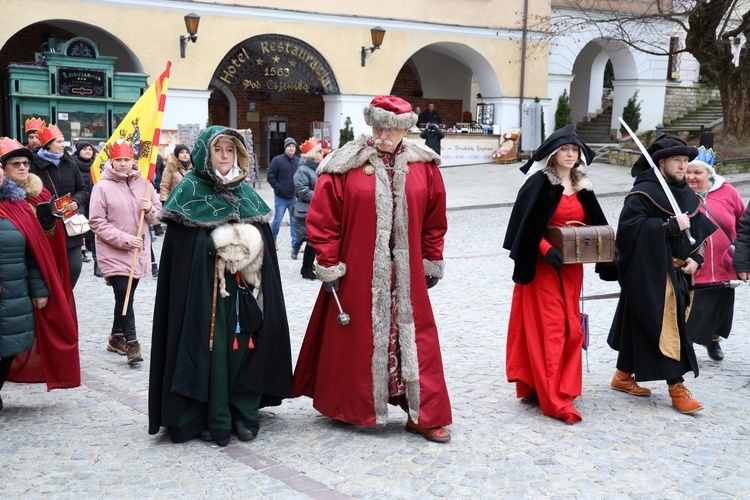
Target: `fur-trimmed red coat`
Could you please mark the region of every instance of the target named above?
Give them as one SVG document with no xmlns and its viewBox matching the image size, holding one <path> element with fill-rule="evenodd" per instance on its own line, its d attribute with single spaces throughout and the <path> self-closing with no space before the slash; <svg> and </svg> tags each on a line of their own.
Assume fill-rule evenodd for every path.
<svg viewBox="0 0 750 500">
<path fill-rule="evenodd" d="M 325 159 L 318 168 L 319 176 L 307 216 L 308 242 L 317 250 L 317 278 L 328 282 L 340 277 L 339 299 L 352 321 L 345 327 L 337 322 L 338 310 L 332 295 L 321 288 L 304 340 L 293 379 L 292 396 L 311 396 L 315 408 L 328 417 L 363 426 L 384 425 L 387 419 L 389 398 L 388 347 L 391 324 L 391 280 L 394 267 L 399 332 L 401 372 L 406 388 L 409 416 L 424 427 L 445 426 L 452 422 L 451 408 L 444 376 L 438 335 L 424 276 L 442 277 L 444 237 L 447 227 L 445 188 L 438 166 L 440 158 L 430 150 L 407 139 L 403 140 L 401 152 L 396 157 L 392 182 L 374 147 L 368 144 L 367 137 L 361 136 Z"/>
</svg>

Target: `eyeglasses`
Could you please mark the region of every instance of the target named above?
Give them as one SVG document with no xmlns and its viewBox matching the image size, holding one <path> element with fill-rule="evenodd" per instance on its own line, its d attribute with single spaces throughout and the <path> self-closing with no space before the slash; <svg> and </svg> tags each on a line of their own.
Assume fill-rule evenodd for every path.
<svg viewBox="0 0 750 500">
<path fill-rule="evenodd" d="M 386 135 L 390 137 L 396 134 L 401 131 L 399 129 L 389 128 L 373 128 L 373 132 L 375 136 L 381 136 L 384 131 Z"/>
<path fill-rule="evenodd" d="M 29 160 L 22 160 L 18 161 L 6 162 L 5 165 L 9 166 L 15 169 L 17 169 L 23 167 L 27 169 L 30 167 L 31 163 Z"/>
</svg>

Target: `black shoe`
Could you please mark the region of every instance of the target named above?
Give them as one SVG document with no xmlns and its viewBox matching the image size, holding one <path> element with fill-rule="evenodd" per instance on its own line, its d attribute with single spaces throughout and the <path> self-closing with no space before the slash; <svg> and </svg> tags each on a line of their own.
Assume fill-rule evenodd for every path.
<svg viewBox="0 0 750 500">
<path fill-rule="evenodd" d="M 304 279 L 311 280 L 315 280 L 316 276 L 313 271 L 309 270 L 303 270 L 302 269 L 301 274 Z"/>
<path fill-rule="evenodd" d="M 707 348 L 707 353 L 710 358 L 715 361 L 720 361 L 724 359 L 723 352 L 720 346 L 720 341 L 714 339 Z"/>
<path fill-rule="evenodd" d="M 236 420 L 234 423 L 237 433 L 238 439 L 241 441 L 249 441 L 255 438 L 257 436 L 248 428 L 243 420 Z"/>
<path fill-rule="evenodd" d="M 159 272 L 158 265 L 155 263 L 153 263 L 152 266 L 152 276 L 156 278 L 157 277 L 158 277 Z"/>
<path fill-rule="evenodd" d="M 207 430 L 202 431 L 199 436 L 201 440 L 205 442 L 209 442 L 214 441 L 213 435 L 212 434 L 210 430 L 206 429 Z"/>
<path fill-rule="evenodd" d="M 0 397 L 0 411 L 2 411 L 4 406 L 3 405 L 2 397 Z"/>
<path fill-rule="evenodd" d="M 103 274 L 100 269 L 97 263 L 95 263 L 94 268 L 94 274 L 95 276 L 100 278 L 103 277 Z"/>
</svg>

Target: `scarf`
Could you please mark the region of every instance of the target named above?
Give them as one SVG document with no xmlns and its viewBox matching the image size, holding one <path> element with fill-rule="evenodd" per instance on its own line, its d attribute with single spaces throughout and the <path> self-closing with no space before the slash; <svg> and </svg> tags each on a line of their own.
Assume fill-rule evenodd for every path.
<svg viewBox="0 0 750 500">
<path fill-rule="evenodd" d="M 173 221 L 189 227 L 198 227 L 213 228 L 228 222 L 269 222 L 273 215 L 270 208 L 254 190 L 244 180 L 249 172 L 249 157 L 242 137 L 237 131 L 219 126 L 212 126 L 201 132 L 191 155 L 194 168 L 188 172 L 163 205 L 159 218 L 164 221 Z M 227 182 L 217 176 L 211 161 L 211 146 L 220 139 L 228 139 L 234 143 L 236 159 L 241 174 Z"/>
<path fill-rule="evenodd" d="M 59 166 L 60 161 L 64 154 L 64 152 L 59 154 L 52 153 L 48 150 L 44 148 L 40 148 L 37 152 L 37 155 L 48 161 L 52 163 L 56 166 Z"/>
</svg>

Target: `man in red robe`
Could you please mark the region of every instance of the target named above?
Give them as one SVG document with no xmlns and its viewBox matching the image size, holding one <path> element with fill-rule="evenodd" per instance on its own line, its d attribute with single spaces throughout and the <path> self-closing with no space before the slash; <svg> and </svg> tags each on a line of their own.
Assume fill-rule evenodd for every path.
<svg viewBox="0 0 750 500">
<path fill-rule="evenodd" d="M 447 223 L 445 189 L 438 167 L 440 159 L 433 151 L 404 137 L 418 119 L 407 102 L 395 96 L 378 96 L 364 109 L 365 121 L 372 129 L 372 136 L 362 136 L 329 155 L 318 167 L 319 176 L 307 216 L 308 240 L 317 251 L 316 277 L 324 282 L 310 320 L 293 379 L 292 396 L 311 396 L 314 408 L 330 418 L 362 426 L 385 425 L 388 415 L 388 404 L 400 406 L 408 413 L 406 430 L 436 442 L 449 442 L 451 435 L 444 427 L 452 423 L 451 407 L 444 378 L 438 335 L 427 290 L 443 276 L 443 249 Z M 332 293 L 338 291 L 342 307 L 351 317 L 350 323 L 342 326 L 337 320 L 339 313 Z"/>
</svg>

